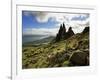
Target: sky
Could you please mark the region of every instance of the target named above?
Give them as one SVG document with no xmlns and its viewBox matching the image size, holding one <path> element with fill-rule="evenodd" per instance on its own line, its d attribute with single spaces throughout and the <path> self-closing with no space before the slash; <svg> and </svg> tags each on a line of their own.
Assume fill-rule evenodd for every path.
<svg viewBox="0 0 100 80">
<path fill-rule="evenodd" d="M 66 27 L 66 31 L 67 31 L 69 27 L 73 27 L 72 28 L 74 32 L 75 33 L 79 33 L 83 31 L 85 27 L 89 26 L 89 14 L 71 13 L 59 13 L 49 12 L 45 12 L 41 11 L 43 12 L 37 11 L 22 11 L 22 23 L 23 35 L 56 35 L 59 29 L 60 25 L 64 23 Z"/>
</svg>

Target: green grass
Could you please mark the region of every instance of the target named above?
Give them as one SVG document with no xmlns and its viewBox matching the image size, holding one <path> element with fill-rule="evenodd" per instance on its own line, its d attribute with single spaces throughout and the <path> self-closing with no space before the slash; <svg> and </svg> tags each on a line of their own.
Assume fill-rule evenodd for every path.
<svg viewBox="0 0 100 80">
<path fill-rule="evenodd" d="M 35 45 L 32 44 L 32 46 L 27 45 L 22 47 L 22 67 L 23 69 L 34 68 L 43 68 L 58 67 L 63 67 L 74 66 L 69 60 L 70 56 L 72 56 L 73 51 L 78 50 L 84 49 L 88 48 L 89 50 L 89 36 L 87 32 L 86 34 L 82 35 L 84 34 L 77 34 L 73 36 L 66 40 L 64 40 L 57 42 L 53 43 L 55 42 L 45 44 Z"/>
</svg>

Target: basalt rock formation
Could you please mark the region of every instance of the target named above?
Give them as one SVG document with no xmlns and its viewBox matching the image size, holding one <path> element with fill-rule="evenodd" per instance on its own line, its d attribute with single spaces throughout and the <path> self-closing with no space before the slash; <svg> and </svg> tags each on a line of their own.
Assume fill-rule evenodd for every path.
<svg viewBox="0 0 100 80">
<path fill-rule="evenodd" d="M 66 33 L 66 28 L 64 23 L 60 25 L 60 28 L 56 36 L 56 41 L 58 41 L 62 40 L 67 39 L 72 36 L 74 35 L 74 33 L 72 29 L 72 27 L 69 27 L 68 31 Z"/>
</svg>

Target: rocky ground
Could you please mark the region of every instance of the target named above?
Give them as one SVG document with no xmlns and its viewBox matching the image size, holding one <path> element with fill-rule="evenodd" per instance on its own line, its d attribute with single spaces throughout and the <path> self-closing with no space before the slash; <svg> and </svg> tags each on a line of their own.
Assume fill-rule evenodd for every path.
<svg viewBox="0 0 100 80">
<path fill-rule="evenodd" d="M 66 32 L 64 24 L 62 25 L 61 25 L 58 33 L 55 39 L 54 39 L 50 42 L 46 44 L 43 44 L 31 46 L 23 46 L 22 51 L 22 67 L 23 69 L 34 68 L 45 68 L 58 67 L 62 67 L 79 66 L 88 66 L 89 64 L 89 54 L 90 56 L 89 51 L 89 27 L 86 27 L 82 33 L 74 34 L 74 33 L 71 28 L 71 26 L 68 31 L 69 32 Z"/>
</svg>

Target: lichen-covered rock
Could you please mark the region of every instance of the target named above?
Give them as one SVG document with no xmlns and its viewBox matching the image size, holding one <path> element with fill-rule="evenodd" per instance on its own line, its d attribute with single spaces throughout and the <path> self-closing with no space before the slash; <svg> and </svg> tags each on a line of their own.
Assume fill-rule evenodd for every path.
<svg viewBox="0 0 100 80">
<path fill-rule="evenodd" d="M 73 53 L 70 58 L 71 59 L 69 59 L 72 64 L 82 66 L 88 65 L 89 61 L 88 57 L 89 59 L 88 54 L 90 52 L 86 52 L 78 50 L 74 52 Z"/>
<path fill-rule="evenodd" d="M 52 65 L 58 64 L 62 64 L 63 62 L 68 60 L 69 59 L 69 55 L 67 53 L 63 52 L 59 53 L 53 54 L 48 55 L 47 60 L 49 61 L 50 65 L 54 64 Z"/>
</svg>

